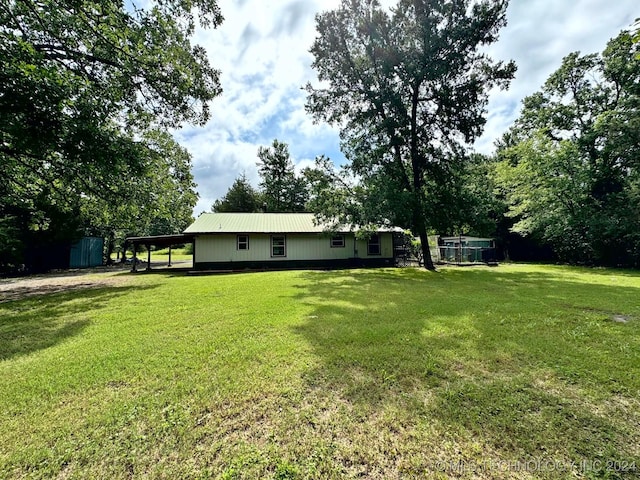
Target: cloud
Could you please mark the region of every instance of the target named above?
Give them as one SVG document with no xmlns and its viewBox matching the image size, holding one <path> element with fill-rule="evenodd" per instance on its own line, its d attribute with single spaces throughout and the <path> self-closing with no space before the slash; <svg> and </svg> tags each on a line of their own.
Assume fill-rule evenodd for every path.
<svg viewBox="0 0 640 480">
<path fill-rule="evenodd" d="M 304 112 L 305 92 L 300 88 L 314 76 L 310 66 L 312 58 L 308 51 L 315 35 L 315 15 L 319 8 L 319 2 L 302 0 L 278 3 L 249 0 L 242 2 L 223 0 L 219 2 L 226 20 L 218 29 L 211 31 L 197 30 L 195 41 L 207 49 L 212 64 L 222 71 L 221 80 L 224 93 L 212 103 L 212 119 L 204 128 L 186 127 L 176 133 L 176 139 L 192 153 L 194 161 L 194 173 L 201 199 L 194 211 L 208 210 L 215 199 L 224 195 L 237 176 L 244 172 L 253 184 L 257 185 L 256 153 L 259 146 L 269 145 L 275 137 L 289 144 L 292 157 L 296 163 L 330 151 L 337 158 L 340 154 L 337 145 L 337 132 L 326 125 L 314 125 Z M 331 2 L 322 2 L 323 6 L 331 7 Z"/>
<path fill-rule="evenodd" d="M 314 18 L 317 13 L 339 6 L 339 0 L 295 0 L 266 2 L 258 0 L 218 0 L 226 21 L 216 30 L 197 30 L 194 41 L 207 49 L 212 65 L 221 70 L 223 94 L 212 103 L 212 120 L 204 128 L 187 127 L 176 132 L 176 139 L 193 154 L 194 174 L 201 198 L 195 211 L 208 210 L 215 199 L 224 195 L 237 176 L 244 172 L 253 184 L 257 185 L 256 153 L 259 146 L 271 144 L 274 138 L 287 142 L 297 170 L 309 164 L 315 156 L 325 154 L 339 164 L 345 161 L 339 149 L 339 136 L 336 128 L 322 123 L 316 125 L 304 109 L 307 94 L 300 88 L 310 81 L 316 81 L 315 72 L 311 69 L 312 57 L 309 50 L 316 35 Z M 589 53 L 602 51 L 608 39 L 633 22 L 637 0 L 577 0 L 571 1 L 531 0 L 511 0 L 507 13 L 509 25 L 501 32 L 500 41 L 486 49 L 493 58 L 506 61 L 514 59 L 518 66 L 518 72 L 508 91 L 491 92 L 485 132 L 475 146 L 480 152 L 488 153 L 493 150 L 493 142 L 508 128 L 519 113 L 522 99 L 538 90 L 550 74 L 559 67 L 564 56 L 575 50 Z M 396 2 L 385 0 L 381 3 L 386 7 Z"/>
<path fill-rule="evenodd" d="M 305 26 L 309 17 L 315 15 L 316 6 L 314 2 L 309 2 L 305 0 L 295 0 L 283 8 L 275 23 L 275 24 L 270 36 L 278 37 L 284 33 L 292 35 Z"/>
<path fill-rule="evenodd" d="M 239 54 L 239 58 L 242 59 L 248 48 L 255 44 L 259 40 L 261 36 L 258 30 L 254 28 L 251 24 L 247 24 L 244 29 L 240 37 L 239 44 L 240 53 Z"/>
<path fill-rule="evenodd" d="M 633 22 L 637 4 L 635 0 L 579 0 L 570 2 L 541 0 L 512 0 L 507 11 L 508 26 L 501 32 L 500 40 L 487 50 L 494 59 L 506 60 L 514 59 L 519 69 L 508 90 L 492 92 L 488 108 L 488 119 L 484 134 L 475 145 L 477 150 L 483 153 L 491 153 L 494 149 L 494 141 L 506 131 L 520 113 L 522 100 L 540 89 L 550 74 L 559 68 L 565 56 L 577 50 L 584 54 L 601 52 L 609 39 L 614 37 Z"/>
</svg>

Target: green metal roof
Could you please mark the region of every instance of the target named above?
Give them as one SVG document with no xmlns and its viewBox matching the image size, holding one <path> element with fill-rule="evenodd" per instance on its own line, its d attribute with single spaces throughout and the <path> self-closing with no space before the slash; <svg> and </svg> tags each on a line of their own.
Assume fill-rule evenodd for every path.
<svg viewBox="0 0 640 480">
<path fill-rule="evenodd" d="M 207 233 L 312 233 L 325 231 L 323 227 L 314 224 L 314 215 L 310 213 L 202 213 L 194 223 L 185 230 L 186 234 Z"/>
<path fill-rule="evenodd" d="M 328 225 L 317 225 L 314 221 L 314 214 L 310 213 L 203 213 L 185 230 L 184 234 L 215 233 L 320 233 L 328 230 Z M 351 231 L 347 226 L 338 230 L 344 233 Z M 378 231 L 389 231 L 389 229 L 381 229 Z"/>
</svg>

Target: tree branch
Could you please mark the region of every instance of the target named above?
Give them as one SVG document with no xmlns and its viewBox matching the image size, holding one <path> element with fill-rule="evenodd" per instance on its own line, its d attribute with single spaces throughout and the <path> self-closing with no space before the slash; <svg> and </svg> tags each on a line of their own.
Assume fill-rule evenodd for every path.
<svg viewBox="0 0 640 480">
<path fill-rule="evenodd" d="M 92 54 L 68 49 L 62 46 L 51 44 L 33 44 L 34 48 L 38 51 L 44 54 L 46 58 L 53 60 L 57 59 L 64 60 L 66 59 L 71 60 L 77 60 L 81 58 L 88 60 L 95 63 L 99 63 L 111 66 L 117 68 L 122 68 L 122 65 L 112 60 L 102 57 L 97 56 Z"/>
</svg>

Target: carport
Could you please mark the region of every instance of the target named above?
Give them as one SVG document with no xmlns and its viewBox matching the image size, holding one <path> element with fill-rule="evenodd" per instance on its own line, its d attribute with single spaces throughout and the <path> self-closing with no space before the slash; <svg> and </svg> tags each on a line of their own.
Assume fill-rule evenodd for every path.
<svg viewBox="0 0 640 480">
<path fill-rule="evenodd" d="M 168 263 L 167 267 L 171 267 L 171 248 L 175 245 L 180 245 L 188 243 L 193 243 L 194 239 L 194 235 L 184 234 L 176 234 L 172 235 L 147 236 L 133 237 L 127 237 L 125 240 L 125 246 L 124 250 L 126 253 L 126 248 L 129 243 L 133 246 L 133 257 L 132 272 L 137 272 L 137 250 L 140 245 L 144 245 L 147 250 L 147 265 L 146 270 L 151 270 L 151 247 L 168 248 L 169 250 Z"/>
</svg>

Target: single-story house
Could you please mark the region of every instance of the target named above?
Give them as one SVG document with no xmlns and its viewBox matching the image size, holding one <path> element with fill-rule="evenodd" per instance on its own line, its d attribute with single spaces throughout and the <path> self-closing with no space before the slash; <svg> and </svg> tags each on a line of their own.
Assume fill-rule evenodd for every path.
<svg viewBox="0 0 640 480">
<path fill-rule="evenodd" d="M 377 267 L 394 265 L 393 229 L 379 229 L 367 239 L 357 239 L 354 231 L 345 227 L 329 232 L 325 226 L 317 225 L 312 213 L 203 213 L 183 232 L 193 237 L 194 251 L 193 270 L 226 270 L 272 268 L 276 269 L 305 268 Z"/>
</svg>

